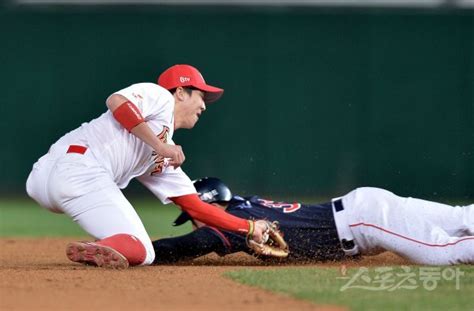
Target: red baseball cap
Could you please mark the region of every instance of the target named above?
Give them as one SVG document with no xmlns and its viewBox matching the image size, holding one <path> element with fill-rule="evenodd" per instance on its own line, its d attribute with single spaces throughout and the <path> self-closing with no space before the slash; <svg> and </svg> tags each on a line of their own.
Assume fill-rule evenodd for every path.
<svg viewBox="0 0 474 311">
<path fill-rule="evenodd" d="M 168 90 L 174 89 L 178 87 L 182 87 L 191 86 L 204 92 L 204 100 L 207 104 L 218 100 L 222 95 L 224 91 L 223 89 L 208 85 L 206 83 L 203 77 L 199 71 L 192 66 L 183 64 L 179 64 L 171 67 L 166 70 L 159 76 L 157 84 Z"/>
</svg>

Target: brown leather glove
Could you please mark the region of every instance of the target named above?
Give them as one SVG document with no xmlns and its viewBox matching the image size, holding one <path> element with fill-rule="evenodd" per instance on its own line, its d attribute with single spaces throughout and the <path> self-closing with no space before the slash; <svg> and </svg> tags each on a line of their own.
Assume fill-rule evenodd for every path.
<svg viewBox="0 0 474 311">
<path fill-rule="evenodd" d="M 266 256 L 280 258 L 284 258 L 288 256 L 289 252 L 289 248 L 281 233 L 278 228 L 278 222 L 272 222 L 266 221 L 267 227 L 265 231 L 262 243 L 258 243 L 248 236 L 246 240 L 248 247 L 258 256 Z"/>
</svg>

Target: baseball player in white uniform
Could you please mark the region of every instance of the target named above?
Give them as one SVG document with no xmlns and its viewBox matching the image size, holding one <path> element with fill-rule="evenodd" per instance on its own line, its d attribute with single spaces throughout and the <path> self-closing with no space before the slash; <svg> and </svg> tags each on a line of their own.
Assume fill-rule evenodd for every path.
<svg viewBox="0 0 474 311">
<path fill-rule="evenodd" d="M 193 183 L 202 200 L 220 207 L 230 214 L 247 219 L 265 219 L 278 222 L 280 230 L 284 236 L 290 251 L 287 259 L 296 262 L 304 262 L 310 260 L 327 260 L 336 261 L 360 255 L 375 255 L 386 251 L 390 251 L 408 259 L 414 263 L 428 265 L 474 264 L 474 204 L 463 206 L 452 206 L 440 203 L 408 197 L 401 197 L 384 189 L 369 187 L 358 188 L 341 197 L 333 199 L 329 202 L 313 204 L 278 202 L 254 195 L 245 197 L 233 195 L 227 185 L 217 178 L 202 178 Z M 230 232 L 207 227 L 184 212 L 175 220 L 175 225 L 180 225 L 191 219 L 195 231 L 186 235 L 158 240 L 153 242 L 157 256 L 154 263 L 172 263 L 180 260 L 191 259 L 213 252 L 222 255 L 243 251 L 252 254 L 256 253 L 248 245 L 243 237 Z"/>
<path fill-rule="evenodd" d="M 440 203 L 409 197 L 400 197 L 389 191 L 380 188 L 364 187 L 353 190 L 344 196 L 332 200 L 332 207 L 338 235 L 346 255 L 353 255 L 357 254 L 370 255 L 378 254 L 388 250 L 407 258 L 416 263 L 431 265 L 474 264 L 474 204 L 463 206 L 452 206 Z M 344 242 L 349 242 L 349 246 Z"/>
<path fill-rule="evenodd" d="M 111 95 L 106 101 L 108 110 L 97 118 L 66 134 L 50 147 L 49 151 L 35 163 L 26 183 L 27 193 L 43 207 L 55 212 L 67 214 L 89 234 L 98 240 L 94 242 L 72 242 L 66 248 L 67 256 L 71 261 L 113 268 L 126 268 L 130 265 L 147 265 L 153 262 L 155 254 L 150 238 L 135 210 L 120 190 L 126 187 L 132 178 L 136 178 L 164 203 L 173 202 L 195 218 L 212 226 L 248 235 L 258 242 L 262 241 L 266 225 L 265 221 L 249 221 L 227 214 L 219 209 L 201 201 L 198 197 L 191 181 L 179 166 L 184 162 L 185 156 L 180 146 L 174 144 L 172 139 L 174 131 L 181 128 L 193 128 L 207 104 L 218 100 L 223 93 L 223 89 L 208 85 L 198 70 L 190 65 L 175 65 L 163 72 L 158 79 L 158 83 L 142 83 L 134 84 Z"/>
</svg>

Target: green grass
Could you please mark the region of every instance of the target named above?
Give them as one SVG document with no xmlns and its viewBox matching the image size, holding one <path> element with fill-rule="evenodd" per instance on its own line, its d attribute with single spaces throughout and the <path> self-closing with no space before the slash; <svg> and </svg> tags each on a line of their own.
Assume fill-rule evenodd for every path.
<svg viewBox="0 0 474 311">
<path fill-rule="evenodd" d="M 419 278 L 420 268 L 416 266 L 406 267 L 407 271 L 400 267 L 387 267 L 392 271 L 377 271 L 375 267 L 369 267 L 367 273 L 357 275 L 359 268 L 348 268 L 344 280 L 339 268 L 283 268 L 267 270 L 259 270 L 245 269 L 229 272 L 224 275 L 243 284 L 260 287 L 268 290 L 283 293 L 301 299 L 308 300 L 317 304 L 328 304 L 348 307 L 353 310 L 474 310 L 474 267 L 465 265 L 454 267 L 434 267 L 440 277 L 436 287 L 431 291 L 425 288 L 423 278 Z M 459 289 L 456 289 L 456 282 L 455 278 L 451 280 L 444 279 L 441 273 L 445 273 L 446 278 L 451 278 L 450 271 L 455 275 L 456 268 L 459 272 Z M 386 289 L 380 290 L 381 283 L 376 283 L 385 275 L 388 281 L 391 277 L 393 283 L 387 283 Z M 412 283 L 404 282 L 402 274 L 413 273 Z M 417 286 L 416 290 L 402 287 L 410 286 Z M 394 289 L 397 283 L 402 283 L 398 289 Z M 347 285 L 353 277 L 355 282 Z M 370 290 L 366 287 L 373 288 L 379 290 Z M 359 286 L 364 288 L 355 288 Z M 430 282 L 427 287 L 431 286 Z"/>
<path fill-rule="evenodd" d="M 0 202 L 0 236 L 21 236 L 25 237 L 66 236 L 88 236 L 83 230 L 66 215 L 53 213 L 41 207 L 32 200 L 24 199 L 2 199 Z M 173 227 L 172 223 L 179 214 L 180 210 L 172 204 L 164 206 L 157 200 L 131 200 L 146 228 L 149 234 L 153 238 L 170 236 L 174 236 L 190 232 L 191 226 L 187 224 L 177 227 Z"/>
<path fill-rule="evenodd" d="M 423 281 L 418 277 L 419 267 L 410 267 L 412 273 L 416 273 L 415 281 L 418 286 L 416 289 L 374 290 L 353 287 L 362 285 L 375 288 L 381 284 L 376 282 L 376 277 L 383 275 L 377 272 L 376 267 L 369 268 L 368 274 L 361 275 L 354 284 L 346 289 L 341 291 L 351 278 L 362 270 L 355 268 L 348 269 L 346 275 L 347 279 L 343 279 L 339 268 L 316 268 L 300 267 L 263 270 L 242 269 L 235 271 L 227 272 L 226 276 L 241 283 L 283 293 L 297 298 L 311 301 L 317 304 L 325 304 L 345 306 L 353 310 L 474 310 L 474 303 L 472 297 L 474 290 L 474 266 L 458 266 L 449 269 L 458 269 L 465 274 L 459 277 L 459 289 L 456 289 L 456 281 L 440 279 L 435 290 L 429 291 L 423 287 Z M 42 208 L 30 199 L 0 199 L 0 237 L 23 236 L 21 237 L 88 236 L 85 232 L 67 216 L 50 212 Z M 178 208 L 172 205 L 163 206 L 156 200 L 131 200 L 142 220 L 149 234 L 153 238 L 180 235 L 191 231 L 190 223 L 174 228 L 171 224 L 180 212 Z M 394 267 L 394 270 L 387 272 L 392 274 L 395 284 L 403 280 L 396 275 L 407 273 L 400 267 Z M 367 284 L 363 282 L 363 276 L 370 277 L 373 283 Z M 402 286 L 411 285 L 403 282 Z"/>
</svg>

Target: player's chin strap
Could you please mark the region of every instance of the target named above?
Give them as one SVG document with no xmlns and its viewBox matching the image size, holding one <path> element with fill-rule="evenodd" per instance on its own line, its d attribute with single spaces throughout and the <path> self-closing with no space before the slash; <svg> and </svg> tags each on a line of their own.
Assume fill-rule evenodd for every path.
<svg viewBox="0 0 474 311">
<path fill-rule="evenodd" d="M 278 228 L 278 222 L 273 222 L 265 221 L 267 228 L 263 234 L 263 241 L 260 243 L 258 243 L 252 239 L 250 232 L 254 232 L 249 230 L 249 234 L 246 239 L 247 246 L 258 256 L 267 256 L 279 258 L 286 258 L 289 254 L 289 248 L 281 233 Z M 253 229 L 254 223 L 251 228 Z"/>
</svg>

